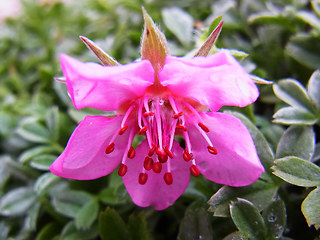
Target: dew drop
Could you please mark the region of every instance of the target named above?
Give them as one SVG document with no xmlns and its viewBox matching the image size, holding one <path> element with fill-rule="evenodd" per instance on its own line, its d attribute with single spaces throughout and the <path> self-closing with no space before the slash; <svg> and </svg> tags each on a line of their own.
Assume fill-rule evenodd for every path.
<svg viewBox="0 0 320 240">
<path fill-rule="evenodd" d="M 268 218 L 267 218 L 269 222 L 273 222 L 272 223 L 276 221 L 277 220 L 277 216 L 272 213 L 271 212 L 268 216 Z"/>
</svg>

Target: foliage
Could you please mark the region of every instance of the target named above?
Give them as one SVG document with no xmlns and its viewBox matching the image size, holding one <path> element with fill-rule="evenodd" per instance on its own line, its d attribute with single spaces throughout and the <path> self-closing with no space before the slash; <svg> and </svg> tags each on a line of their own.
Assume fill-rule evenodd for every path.
<svg viewBox="0 0 320 240">
<path fill-rule="evenodd" d="M 316 0 L 266 0 L 168 1 L 119 0 L 103 1 L 77 1 L 66 3 L 55 1 L 32 1 L 24 0 L 22 13 L 0 24 L 0 150 L 0 239 L 81 239 L 247 239 L 314 239 L 320 226 L 320 190 L 320 145 L 319 141 L 320 105 L 320 30 L 320 2 Z M 82 35 L 94 40 L 103 50 L 124 64 L 139 57 L 139 45 L 143 22 L 141 10 L 142 5 L 165 32 L 170 44 L 170 50 L 173 55 L 191 55 L 195 53 L 222 17 L 224 25 L 213 52 L 220 48 L 230 48 L 251 75 L 273 81 L 273 85 L 259 85 L 260 97 L 254 105 L 242 109 L 236 108 L 223 108 L 240 119 L 250 131 L 265 171 L 258 181 L 247 187 L 233 188 L 212 183 L 201 177 L 192 178 L 187 190 L 174 205 L 161 212 L 135 206 L 126 192 L 120 177 L 116 174 L 89 181 L 81 181 L 61 179 L 48 172 L 48 168 L 62 151 L 76 124 L 87 114 L 94 114 L 92 109 L 76 111 L 67 95 L 65 85 L 52 79 L 61 75 L 58 59 L 59 53 L 67 53 L 84 61 L 98 61 L 77 36 Z"/>
</svg>

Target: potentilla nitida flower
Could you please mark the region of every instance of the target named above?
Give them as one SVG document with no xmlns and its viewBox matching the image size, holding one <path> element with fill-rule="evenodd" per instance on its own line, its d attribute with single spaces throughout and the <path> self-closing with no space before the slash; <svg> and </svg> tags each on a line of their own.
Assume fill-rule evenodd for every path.
<svg viewBox="0 0 320 240">
<path fill-rule="evenodd" d="M 194 177 L 202 174 L 211 181 L 232 186 L 246 186 L 256 181 L 264 170 L 258 158 L 254 144 L 246 127 L 235 117 L 224 113 L 216 112 L 224 105 L 244 107 L 254 102 L 259 94 L 257 87 L 235 58 L 226 51 L 221 51 L 206 57 L 223 24 L 218 26 L 193 59 L 186 59 L 170 56 L 166 44 L 164 37 L 144 10 L 145 27 L 142 40 L 142 60 L 121 66 L 86 38 L 80 37 L 98 56 L 105 66 L 94 63 L 84 63 L 63 54 L 60 59 L 69 94 L 75 107 L 79 109 L 89 107 L 105 111 L 116 111 L 117 116 L 112 118 L 105 116 L 87 116 L 74 131 L 64 151 L 50 167 L 52 173 L 61 177 L 82 180 L 95 179 L 106 175 L 118 168 L 118 173 L 123 179 L 126 188 L 134 203 L 143 207 L 152 205 L 157 210 L 162 210 L 174 203 L 187 187 L 191 173 Z M 136 135 L 141 135 L 146 137 L 136 149 L 131 145 Z M 184 140 L 184 147 L 180 145 L 174 137 L 179 137 Z"/>
</svg>

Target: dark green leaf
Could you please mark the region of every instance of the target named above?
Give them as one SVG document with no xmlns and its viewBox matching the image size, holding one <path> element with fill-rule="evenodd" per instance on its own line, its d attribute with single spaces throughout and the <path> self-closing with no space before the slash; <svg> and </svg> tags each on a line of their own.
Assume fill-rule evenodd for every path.
<svg viewBox="0 0 320 240">
<path fill-rule="evenodd" d="M 279 84 L 274 84 L 273 87 L 274 92 L 278 98 L 282 100 L 295 108 L 301 109 L 312 112 L 313 111 L 313 107 L 311 101 L 308 96 L 305 88 L 297 81 L 292 79 L 288 79 L 286 80 L 282 80 L 277 83 Z"/>
<path fill-rule="evenodd" d="M 67 240 L 89 240 L 96 239 L 98 234 L 98 229 L 97 225 L 94 225 L 90 228 L 86 230 L 78 229 L 76 227 L 74 221 L 72 221 L 65 225 L 64 229 L 63 229 L 59 239 L 56 240 Z"/>
<path fill-rule="evenodd" d="M 75 224 L 77 229 L 88 229 L 97 218 L 99 209 L 99 204 L 97 200 L 93 198 L 90 202 L 86 203 L 78 212 L 75 218 Z"/>
<path fill-rule="evenodd" d="M 244 199 L 242 199 L 238 198 L 237 201 L 231 203 L 230 208 L 230 213 L 233 221 L 242 234 L 253 240 L 255 239 L 258 240 L 265 239 L 266 233 L 266 228 L 262 217 L 260 214 L 258 209 L 250 202 Z"/>
<path fill-rule="evenodd" d="M 151 240 L 151 238 L 145 215 L 142 213 L 138 214 L 134 214 L 130 215 L 128 223 L 128 227 L 132 240 L 142 240 L 140 239 L 147 240 Z"/>
<path fill-rule="evenodd" d="M 320 108 L 320 71 L 318 70 L 314 72 L 309 80 L 308 85 L 308 92 L 310 97 L 318 108 L 319 110 Z"/>
<path fill-rule="evenodd" d="M 269 235 L 271 239 L 278 239 L 282 236 L 284 229 L 285 231 L 286 219 L 286 211 L 284 202 L 282 200 L 278 199 L 279 200 L 272 201 L 268 207 L 264 210 L 263 211 L 263 216 L 265 224 L 267 228 L 268 234 Z"/>
<path fill-rule="evenodd" d="M 284 107 L 277 111 L 273 116 L 276 119 L 272 122 L 283 124 L 287 124 L 289 125 L 293 124 L 308 125 L 312 125 L 316 123 L 317 121 L 317 117 L 313 114 L 311 112 L 291 107 Z"/>
<path fill-rule="evenodd" d="M 237 231 L 238 232 L 234 232 L 223 238 L 223 240 L 245 240 L 246 238 L 241 232 Z"/>
<path fill-rule="evenodd" d="M 113 209 L 109 208 L 107 208 L 104 212 L 100 213 L 99 220 L 99 229 L 100 237 L 104 240 L 127 240 L 131 239 L 127 228 L 125 223 L 117 211 Z"/>
<path fill-rule="evenodd" d="M 47 112 L 46 117 L 46 124 L 49 131 L 49 133 L 51 137 L 51 139 L 57 140 L 59 136 L 59 112 L 57 107 L 53 107 Z"/>
<path fill-rule="evenodd" d="M 278 145 L 276 154 L 276 158 L 280 158 L 288 156 L 295 156 L 300 157 L 307 160 L 311 160 L 312 156 L 314 152 L 315 144 L 315 136 L 312 127 L 306 126 L 293 125 L 288 128 L 283 135 L 280 140 Z"/>
<path fill-rule="evenodd" d="M 11 216 L 25 214 L 29 208 L 29 207 L 33 205 L 36 200 L 36 196 L 32 188 L 26 187 L 22 187 L 20 188 L 16 188 L 10 191 L 0 199 L 0 214 L 7 216 Z"/>
<path fill-rule="evenodd" d="M 209 210 L 214 212 L 215 216 L 229 216 L 229 205 L 231 201 L 235 201 L 238 197 L 246 199 L 253 203 L 261 210 L 267 206 L 276 193 L 278 188 L 276 184 L 272 181 L 273 180 L 264 173 L 259 180 L 249 186 L 243 187 L 234 187 L 224 186 L 212 196 L 208 202 L 210 206 Z"/>
<path fill-rule="evenodd" d="M 320 167 L 311 162 L 302 159 L 297 157 L 284 157 L 275 161 L 275 165 L 272 168 L 274 172 L 272 173 L 281 178 L 289 183 L 300 186 L 310 187 L 315 186 L 320 186 Z"/>
<path fill-rule="evenodd" d="M 36 238 L 36 240 L 51 240 L 55 237 L 54 236 L 58 235 L 60 228 L 59 224 L 58 224 L 55 222 L 50 222 L 42 228 Z"/>
<path fill-rule="evenodd" d="M 306 199 L 303 201 L 302 206 L 302 211 L 306 219 L 309 226 L 314 225 L 316 229 L 319 229 L 320 227 L 320 216 L 319 212 L 320 206 L 320 189 L 319 187 L 310 192 Z"/>
<path fill-rule="evenodd" d="M 180 225 L 178 237 L 178 240 L 183 240 L 204 239 L 213 239 L 213 232 L 211 222 L 210 220 L 211 218 L 207 211 L 207 207 L 203 205 L 202 201 L 198 202 L 195 202 L 187 208 L 184 217 L 181 222 Z"/>
</svg>

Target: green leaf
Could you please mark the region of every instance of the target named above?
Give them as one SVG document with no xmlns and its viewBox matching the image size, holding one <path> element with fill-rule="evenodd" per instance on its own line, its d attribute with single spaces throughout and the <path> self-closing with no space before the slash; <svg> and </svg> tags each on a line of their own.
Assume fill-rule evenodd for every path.
<svg viewBox="0 0 320 240">
<path fill-rule="evenodd" d="M 279 239 L 282 235 L 285 229 L 286 221 L 286 211 L 284 202 L 280 199 L 274 201 L 272 201 L 269 206 L 265 209 L 264 208 L 263 213 L 262 215 L 264 219 L 265 224 L 267 228 L 268 234 L 270 237 L 270 239 Z"/>
<path fill-rule="evenodd" d="M 276 194 L 278 187 L 272 180 L 272 179 L 265 174 L 263 174 L 259 180 L 248 186 L 244 187 L 236 187 L 224 186 L 212 196 L 208 202 L 210 206 L 209 211 L 214 212 L 214 216 L 222 216 L 224 217 L 229 216 L 229 205 L 231 201 L 235 201 L 238 197 L 246 199 L 253 203 L 261 210 L 265 208 Z"/>
<path fill-rule="evenodd" d="M 284 27 L 290 30 L 290 31 L 294 31 L 295 30 L 295 26 L 290 23 L 286 17 L 282 14 L 278 13 L 266 12 L 258 12 L 260 13 L 250 15 L 248 19 L 249 24 L 250 23 L 261 24 L 276 24 Z"/>
<path fill-rule="evenodd" d="M 97 218 L 99 209 L 99 204 L 97 200 L 98 199 L 93 198 L 93 199 L 84 205 L 77 214 L 75 218 L 75 225 L 77 229 L 89 229 L 93 223 Z"/>
<path fill-rule="evenodd" d="M 31 142 L 40 143 L 46 143 L 50 142 L 49 137 L 49 131 L 39 123 L 38 123 L 36 119 L 27 119 L 27 120 L 20 124 L 19 128 L 17 130 L 17 134 L 18 134 L 25 139 Z"/>
<path fill-rule="evenodd" d="M 195 202 L 188 207 L 182 220 L 180 224 L 178 238 L 180 240 L 188 240 L 199 239 L 199 235 L 200 236 L 204 239 L 213 239 L 213 232 L 211 222 L 210 220 L 211 218 L 207 211 L 207 207 L 203 205 L 202 201 L 198 201 L 200 202 Z"/>
<path fill-rule="evenodd" d="M 250 202 L 244 199 L 242 199 L 238 198 L 237 201 L 231 203 L 230 208 L 230 212 L 232 219 L 237 227 L 240 231 L 243 234 L 247 237 L 253 240 L 256 239 L 258 240 L 265 239 L 266 233 L 266 228 L 262 217 L 260 214 L 258 209 Z"/>
<path fill-rule="evenodd" d="M 274 92 L 276 96 L 282 100 L 295 108 L 302 109 L 306 111 L 313 111 L 313 107 L 311 101 L 308 96 L 305 88 L 298 81 L 290 79 L 286 79 L 288 80 L 282 80 L 277 83 L 279 84 L 274 84 L 273 87 Z"/>
<path fill-rule="evenodd" d="M 308 85 L 308 92 L 310 97 L 318 108 L 320 111 L 320 70 L 318 70 L 314 72 L 309 80 Z"/>
<path fill-rule="evenodd" d="M 56 210 L 58 212 L 66 216 L 72 217 L 76 217 L 81 208 L 91 201 L 92 197 L 87 193 L 82 191 L 69 190 L 69 191 L 60 192 L 59 194 L 54 196 L 53 201 L 53 206 Z"/>
<path fill-rule="evenodd" d="M 162 13 L 163 20 L 168 29 L 178 38 L 181 43 L 187 46 L 189 45 L 192 39 L 193 25 L 193 19 L 189 14 L 178 7 L 169 7 L 171 8 L 166 8 L 162 9 L 161 13 Z"/>
<path fill-rule="evenodd" d="M 275 165 L 272 168 L 274 174 L 289 183 L 300 186 L 308 187 L 319 186 L 320 184 L 320 167 L 319 167 L 313 163 L 307 161 L 297 157 L 284 157 L 275 161 Z"/>
<path fill-rule="evenodd" d="M 35 157 L 34 157 L 30 163 L 30 166 L 37 169 L 42 170 L 49 170 L 49 168 L 54 161 L 55 159 L 56 161 L 57 157 L 56 155 L 48 154 L 41 154 L 43 155 L 39 155 Z"/>
<path fill-rule="evenodd" d="M 296 13 L 296 16 L 308 24 L 309 24 L 313 27 L 318 29 L 320 32 L 320 19 L 313 13 L 309 11 L 301 10 Z"/>
<path fill-rule="evenodd" d="M 311 5 L 313 9 L 318 15 L 320 18 L 320 4 L 319 0 L 312 0 L 311 3 Z"/>
<path fill-rule="evenodd" d="M 36 196 L 32 188 L 26 187 L 19 187 L 21 188 L 16 188 L 10 191 L 0 199 L 0 214 L 7 216 L 21 215 L 26 213 L 29 208 L 33 205 L 36 200 Z"/>
<path fill-rule="evenodd" d="M 310 161 L 314 152 L 315 144 L 315 137 L 314 132 L 311 126 L 305 126 L 293 125 L 288 128 L 284 133 L 280 140 L 278 145 L 276 154 L 276 158 L 280 158 L 288 156 L 294 156 L 302 158 Z"/>
<path fill-rule="evenodd" d="M 27 217 L 25 221 L 25 224 L 28 230 L 33 231 L 35 231 L 37 226 L 37 223 L 41 208 L 41 206 L 40 202 L 36 202 L 30 209 Z"/>
<path fill-rule="evenodd" d="M 60 228 L 59 224 L 55 222 L 50 222 L 42 228 L 36 238 L 36 240 L 50 240 L 54 238 L 54 236 L 57 236 L 59 232 Z"/>
<path fill-rule="evenodd" d="M 263 135 L 252 122 L 243 115 L 237 112 L 225 111 L 227 113 L 231 114 L 240 119 L 245 126 L 246 126 L 250 133 L 252 137 L 259 157 L 261 162 L 263 165 L 266 171 L 271 173 L 270 167 L 273 165 L 274 157 L 274 155 L 268 143 Z"/>
<path fill-rule="evenodd" d="M 59 113 L 58 108 L 54 106 L 55 107 L 51 107 L 46 114 L 46 124 L 50 135 L 52 140 L 57 140 L 59 136 Z"/>
<path fill-rule="evenodd" d="M 113 209 L 109 208 L 107 208 L 104 212 L 100 213 L 99 220 L 99 229 L 100 237 L 104 240 L 127 240 L 131 239 L 127 228 L 125 223 L 117 211 Z"/>
<path fill-rule="evenodd" d="M 47 172 L 49 173 L 45 173 L 39 177 L 35 183 L 34 188 L 35 192 L 40 195 L 44 193 L 47 189 L 49 187 L 56 182 L 60 180 L 61 180 L 61 178 L 57 176 L 52 174 L 53 173 Z"/>
<path fill-rule="evenodd" d="M 319 212 L 320 206 L 320 189 L 318 186 L 317 188 L 310 192 L 303 202 L 301 208 L 304 215 L 306 219 L 309 226 L 314 225 L 316 229 L 319 229 L 320 227 L 320 216 Z"/>
<path fill-rule="evenodd" d="M 54 150 L 51 146 L 45 145 L 41 146 L 39 146 L 32 148 L 28 149 L 21 154 L 18 159 L 19 159 L 20 162 L 24 164 L 29 162 L 35 157 L 42 154 L 46 153 L 50 153 L 54 152 Z"/>
<path fill-rule="evenodd" d="M 237 231 L 235 232 L 234 232 L 230 234 L 223 238 L 223 240 L 246 240 L 246 238 L 241 232 Z"/>
<path fill-rule="evenodd" d="M 90 228 L 86 230 L 78 229 L 76 227 L 74 221 L 72 221 L 65 225 L 64 229 L 63 229 L 59 239 L 56 240 L 67 240 L 88 240 L 97 239 L 98 232 L 98 228 L 97 225 L 94 225 Z"/>
<path fill-rule="evenodd" d="M 320 143 L 317 143 L 315 147 L 315 150 L 313 155 L 312 162 L 315 162 L 319 160 L 320 158 Z"/>
<path fill-rule="evenodd" d="M 151 240 L 151 238 L 145 215 L 142 212 L 138 214 L 134 214 L 130 215 L 128 223 L 128 227 L 132 240 L 142 240 L 140 239 L 147 240 Z"/>
<path fill-rule="evenodd" d="M 273 116 L 275 119 L 272 121 L 276 123 L 291 125 L 292 124 L 308 125 L 312 125 L 316 123 L 317 119 L 315 115 L 308 111 L 303 110 L 292 107 L 285 107 L 278 110 Z"/>
</svg>

